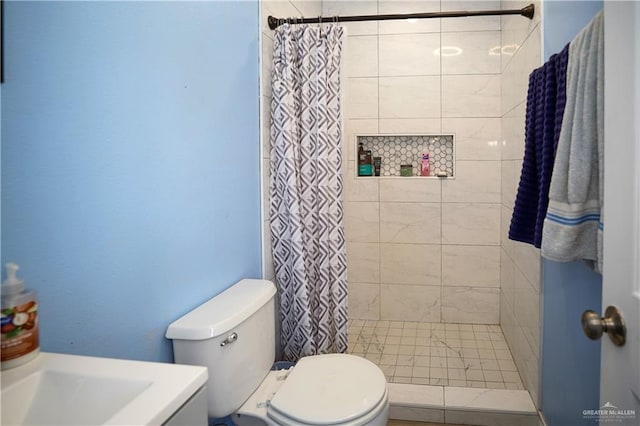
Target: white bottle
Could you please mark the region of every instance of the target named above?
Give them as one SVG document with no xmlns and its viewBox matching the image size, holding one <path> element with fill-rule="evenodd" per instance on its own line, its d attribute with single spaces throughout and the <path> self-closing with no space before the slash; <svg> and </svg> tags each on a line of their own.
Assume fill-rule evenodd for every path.
<svg viewBox="0 0 640 426">
<path fill-rule="evenodd" d="M 35 293 L 24 289 L 24 282 L 16 276 L 19 266 L 13 263 L 6 264 L 7 278 L 2 284 L 1 290 L 2 294 L 1 301 L 2 305 L 1 314 L 1 349 L 0 353 L 2 370 L 19 366 L 36 357 L 39 353 L 39 343 L 37 309 L 38 308 Z"/>
</svg>

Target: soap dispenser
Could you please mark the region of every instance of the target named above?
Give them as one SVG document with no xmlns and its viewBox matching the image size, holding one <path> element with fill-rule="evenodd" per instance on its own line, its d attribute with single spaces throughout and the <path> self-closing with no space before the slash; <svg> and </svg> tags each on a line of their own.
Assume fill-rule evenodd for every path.
<svg viewBox="0 0 640 426">
<path fill-rule="evenodd" d="M 0 343 L 1 369 L 3 370 L 19 366 L 36 357 L 39 353 L 39 341 L 36 297 L 34 291 L 24 290 L 24 282 L 17 277 L 18 266 L 14 263 L 6 263 L 6 269 L 7 279 L 2 282 L 1 313 L 1 328 Z"/>
</svg>

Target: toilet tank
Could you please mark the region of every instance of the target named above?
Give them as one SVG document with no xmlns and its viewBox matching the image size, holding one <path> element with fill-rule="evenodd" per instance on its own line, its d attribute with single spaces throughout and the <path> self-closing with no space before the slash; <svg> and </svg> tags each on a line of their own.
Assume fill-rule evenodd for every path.
<svg viewBox="0 0 640 426">
<path fill-rule="evenodd" d="M 275 332 L 274 299 L 276 291 L 274 284 L 267 280 L 243 279 L 174 322 L 167 328 L 166 337 L 172 339 L 175 363 L 204 366 L 208 368 L 209 380 L 207 384 L 208 398 L 208 411 L 210 417 L 223 417 L 236 412 L 260 384 L 272 367 L 275 357 Z"/>
</svg>

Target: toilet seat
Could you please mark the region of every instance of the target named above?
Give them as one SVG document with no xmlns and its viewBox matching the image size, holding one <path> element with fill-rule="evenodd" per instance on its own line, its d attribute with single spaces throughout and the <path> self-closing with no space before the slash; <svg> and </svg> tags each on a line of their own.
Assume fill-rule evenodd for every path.
<svg viewBox="0 0 640 426">
<path fill-rule="evenodd" d="M 373 363 L 363 358 L 345 354 L 328 354 L 305 357 L 298 362 L 280 388 L 271 399 L 267 412 L 268 417 L 280 424 L 293 425 L 364 425 L 374 418 L 388 405 L 386 380 L 381 370 Z"/>
</svg>

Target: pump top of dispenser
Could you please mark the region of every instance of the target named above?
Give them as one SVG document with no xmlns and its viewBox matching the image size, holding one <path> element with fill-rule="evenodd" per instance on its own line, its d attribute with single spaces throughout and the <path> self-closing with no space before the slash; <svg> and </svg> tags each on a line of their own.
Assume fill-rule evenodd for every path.
<svg viewBox="0 0 640 426">
<path fill-rule="evenodd" d="M 7 278 L 2 282 L 2 286 L 1 290 L 3 296 L 6 296 L 21 293 L 24 289 L 24 280 L 17 278 L 17 271 L 19 270 L 19 266 L 14 263 L 8 263 L 5 265 Z"/>
</svg>

